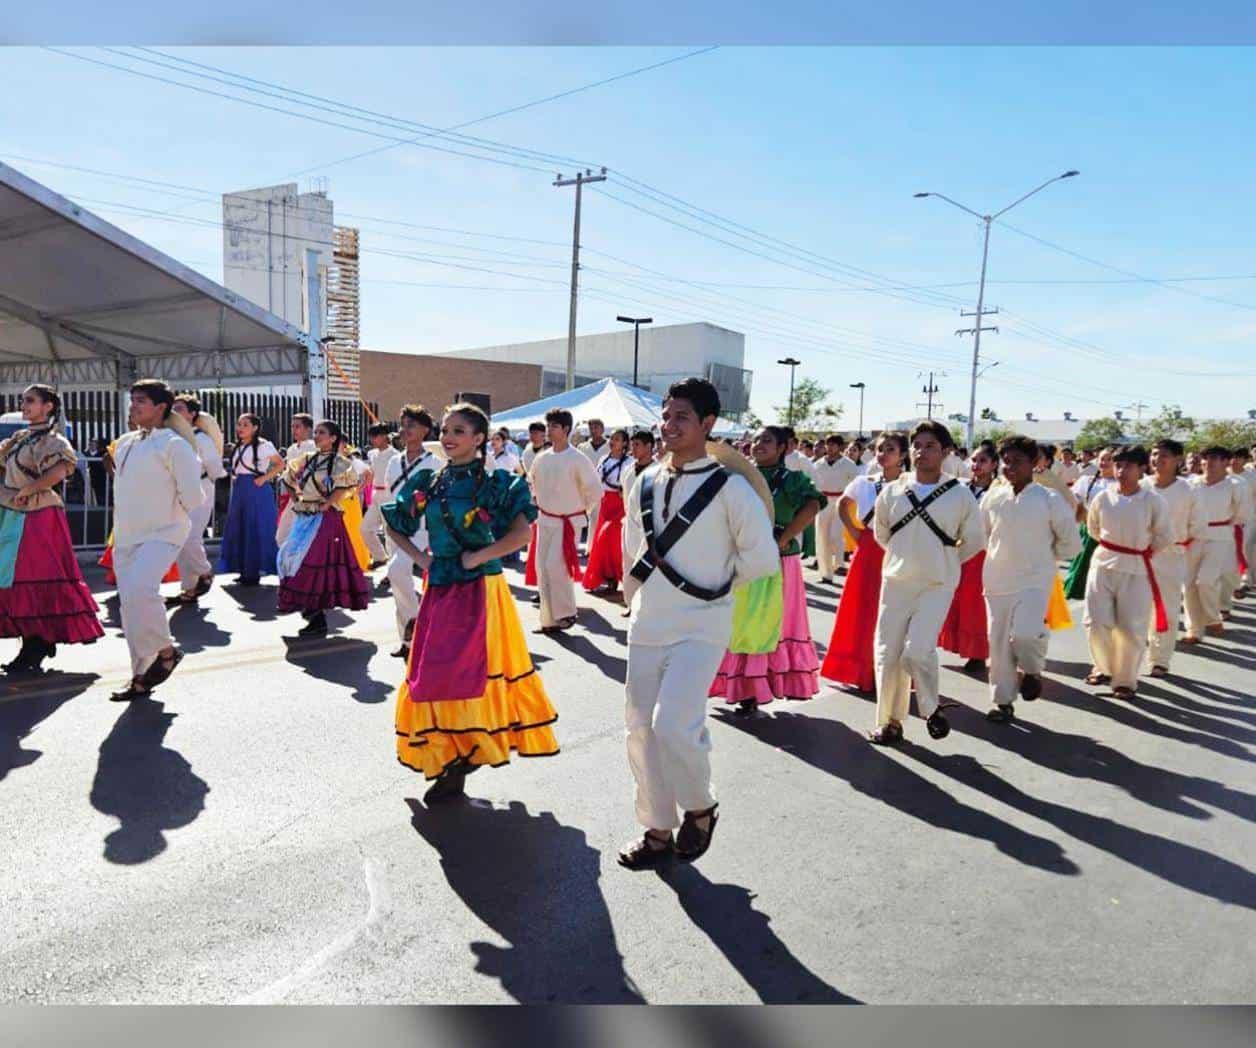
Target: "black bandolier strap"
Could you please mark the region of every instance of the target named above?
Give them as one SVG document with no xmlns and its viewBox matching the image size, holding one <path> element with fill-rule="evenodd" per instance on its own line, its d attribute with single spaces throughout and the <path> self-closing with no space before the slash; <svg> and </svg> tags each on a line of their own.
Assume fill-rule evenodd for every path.
<svg viewBox="0 0 1256 1048">
<path fill-rule="evenodd" d="M 667 554 L 683 536 L 698 517 L 710 504 L 728 480 L 730 472 L 718 466 L 712 468 L 712 473 L 666 525 L 656 542 L 653 515 L 653 490 L 659 467 L 652 467 L 642 476 L 640 502 L 642 525 L 647 550 L 633 566 L 630 574 L 644 584 L 656 568 L 673 585 L 687 595 L 708 602 L 720 599 L 730 593 L 732 580 L 715 589 L 708 589 L 692 583 L 682 577 L 665 559 Z"/>
<path fill-rule="evenodd" d="M 884 485 L 884 479 L 879 479 L 874 482 L 874 502 L 873 507 L 860 519 L 863 525 L 866 529 L 875 516 L 875 499 L 880 493 Z"/>
<path fill-rule="evenodd" d="M 946 534 L 927 512 L 927 506 L 958 485 L 959 480 L 952 478 L 937 487 L 922 500 L 918 498 L 910 488 L 906 488 L 905 495 L 914 508 L 889 527 L 891 537 L 917 517 L 922 520 L 946 547 L 954 547 L 958 545 L 957 540 Z"/>
</svg>

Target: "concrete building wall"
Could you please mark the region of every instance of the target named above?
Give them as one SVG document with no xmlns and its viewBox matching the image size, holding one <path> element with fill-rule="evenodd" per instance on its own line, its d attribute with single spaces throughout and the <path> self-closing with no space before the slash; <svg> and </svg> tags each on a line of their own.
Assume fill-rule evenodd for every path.
<svg viewBox="0 0 1256 1048">
<path fill-rule="evenodd" d="M 694 375 L 708 376 L 711 363 L 734 369 L 744 369 L 745 335 L 703 322 L 677 325 L 642 326 L 640 334 L 639 384 L 660 396 L 672 382 Z M 626 324 L 622 330 L 578 336 L 576 344 L 576 368 L 579 373 L 597 378 L 612 377 L 626 382 L 631 381 L 633 369 L 633 329 Z M 566 372 L 567 339 L 562 337 L 541 341 L 454 351 L 447 356 L 485 360 L 525 361 L 541 365 L 548 371 Z"/>
<path fill-rule="evenodd" d="M 454 401 L 459 392 L 486 393 L 491 399 L 491 410 L 495 412 L 534 401 L 541 396 L 543 369 L 539 364 L 515 361 L 471 359 L 461 355 L 419 355 L 362 350 L 360 354 L 361 396 L 368 401 L 378 401 L 382 418 L 393 419 L 402 405 L 408 402 L 419 402 L 435 414 Z"/>
<path fill-rule="evenodd" d="M 227 288 L 293 324 L 308 330 L 305 298 L 304 269 L 305 249 L 318 250 L 320 268 L 333 265 L 333 205 L 324 193 L 299 193 L 295 182 L 223 195 L 224 284 Z"/>
</svg>

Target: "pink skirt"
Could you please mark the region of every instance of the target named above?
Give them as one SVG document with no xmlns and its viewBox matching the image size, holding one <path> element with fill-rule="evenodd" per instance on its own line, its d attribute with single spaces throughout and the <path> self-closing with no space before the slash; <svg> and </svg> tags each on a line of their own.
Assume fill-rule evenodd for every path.
<svg viewBox="0 0 1256 1048">
<path fill-rule="evenodd" d="M 819 692 L 819 661 L 809 628 L 806 599 L 800 555 L 782 556 L 783 610 L 781 641 L 771 654 L 742 654 L 726 652 L 709 691 L 711 697 L 724 697 L 730 705 L 752 698 L 762 706 L 775 698 L 808 699 Z"/>
<path fill-rule="evenodd" d="M 296 574 L 281 581 L 278 597 L 278 612 L 285 613 L 299 611 L 312 613 L 338 607 L 354 610 L 365 610 L 369 601 L 369 588 L 345 528 L 342 514 L 333 509 L 324 513 L 317 533 Z"/>
<path fill-rule="evenodd" d="M 49 643 L 92 643 L 105 634 L 97 618 L 98 607 L 83 578 L 73 550 L 64 510 L 53 506 L 26 514 L 16 557 L 13 584 L 0 590 L 0 637 L 37 637 Z"/>
</svg>

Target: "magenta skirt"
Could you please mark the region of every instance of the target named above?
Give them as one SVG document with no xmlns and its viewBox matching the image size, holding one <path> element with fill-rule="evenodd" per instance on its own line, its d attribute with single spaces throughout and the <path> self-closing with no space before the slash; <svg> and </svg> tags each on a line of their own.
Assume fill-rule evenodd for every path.
<svg viewBox="0 0 1256 1048">
<path fill-rule="evenodd" d="M 357 560 L 340 512 L 329 510 L 323 514 L 317 533 L 296 574 L 281 581 L 278 596 L 279 613 L 324 611 L 333 608 L 364 610 L 369 603 L 369 586 Z"/>
<path fill-rule="evenodd" d="M 26 514 L 17 551 L 12 585 L 0 589 L 0 637 L 37 637 L 51 643 L 91 643 L 105 634 L 97 618 L 98 606 L 84 580 L 73 550 L 64 510 L 54 506 Z"/>
<path fill-rule="evenodd" d="M 783 609 L 781 641 L 771 654 L 741 654 L 726 652 L 709 693 L 712 697 L 724 697 L 730 705 L 751 698 L 764 705 L 775 698 L 808 699 L 819 692 L 819 660 L 810 632 L 800 555 L 792 555 L 781 558 Z"/>
</svg>

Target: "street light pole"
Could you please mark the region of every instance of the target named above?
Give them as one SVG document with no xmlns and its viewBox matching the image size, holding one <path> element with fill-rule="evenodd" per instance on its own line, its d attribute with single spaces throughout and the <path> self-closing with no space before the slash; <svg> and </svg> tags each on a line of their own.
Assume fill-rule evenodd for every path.
<svg viewBox="0 0 1256 1048">
<path fill-rule="evenodd" d="M 942 194 L 934 192 L 920 192 L 913 195 L 917 198 L 937 197 L 979 219 L 984 224 L 983 251 L 977 304 L 974 327 L 956 332 L 960 334 L 972 333 L 974 339 L 969 412 L 967 427 L 967 443 L 970 448 L 973 443 L 975 420 L 976 384 L 980 361 L 980 335 L 983 329 L 984 303 L 984 291 L 987 269 L 990 230 L 992 222 L 1010 210 L 1055 182 L 1079 175 L 1078 170 L 1070 170 L 1048 180 L 993 214 L 983 215 Z"/>
<path fill-rule="evenodd" d="M 793 415 L 794 385 L 795 368 L 801 364 L 801 361 L 792 357 L 788 357 L 777 361 L 778 364 L 786 365 L 790 367 L 790 385 L 789 398 L 787 412 L 787 425 L 792 426 L 794 421 Z"/>
<path fill-rule="evenodd" d="M 616 318 L 618 322 L 626 323 L 630 323 L 634 325 L 634 345 L 633 378 L 632 383 L 634 387 L 638 387 L 639 328 L 641 324 L 647 324 L 652 323 L 652 317 L 640 318 L 634 318 L 620 315 Z"/>
<path fill-rule="evenodd" d="M 564 187 L 573 185 L 576 187 L 573 229 L 573 241 L 570 292 L 568 337 L 565 384 L 568 391 L 575 389 L 575 350 L 578 307 L 578 282 L 582 188 L 584 184 L 606 181 L 606 169 L 602 167 L 601 174 L 595 175 L 588 169 L 583 172 L 577 171 L 575 179 L 564 179 L 560 173 L 552 184 L 556 187 Z"/>
<path fill-rule="evenodd" d="M 862 428 L 864 409 L 864 392 L 866 387 L 866 383 L 860 382 L 850 384 L 850 388 L 855 388 L 859 389 L 860 393 L 859 422 L 859 426 L 857 439 L 862 439 Z"/>
</svg>

